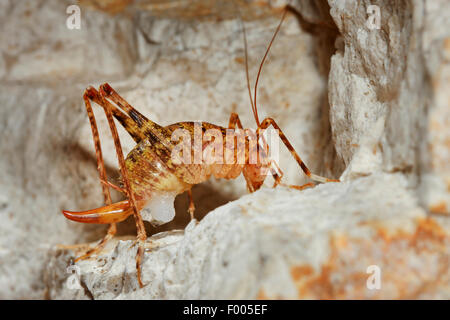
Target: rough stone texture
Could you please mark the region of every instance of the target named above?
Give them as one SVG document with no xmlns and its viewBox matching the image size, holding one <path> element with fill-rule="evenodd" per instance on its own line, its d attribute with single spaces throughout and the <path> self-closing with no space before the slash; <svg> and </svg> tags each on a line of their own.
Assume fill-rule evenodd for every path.
<svg viewBox="0 0 450 320">
<path fill-rule="evenodd" d="M 183 233 L 171 233 L 150 239 L 143 269 L 145 288 L 138 290 L 134 258 L 137 250 L 131 248 L 132 240 L 116 242 L 96 260 L 78 263 L 80 270 L 81 289 L 69 289 L 65 283 L 67 263 L 73 251 L 56 249 L 49 263 L 47 278 L 50 298 L 138 299 L 142 298 L 165 299 L 203 299 L 308 298 L 312 299 L 349 298 L 380 298 L 391 299 L 436 298 L 446 299 L 450 297 L 449 234 L 420 207 L 406 186 L 406 180 L 399 175 L 374 175 L 351 182 L 331 183 L 301 192 L 284 188 L 264 189 L 223 206 L 211 212 L 197 225 L 193 221 Z M 366 272 L 369 265 L 376 265 L 382 270 L 381 290 L 367 290 L 366 283 L 369 276 Z"/>
<path fill-rule="evenodd" d="M 423 149 L 422 179 L 423 203 L 430 211 L 439 214 L 450 214 L 450 208 L 450 106 L 450 58 L 450 31 L 448 27 L 450 23 L 450 3 L 446 1 L 425 2 L 424 9 L 427 13 L 423 37 L 423 47 L 428 77 L 432 93 L 432 97 L 429 105 L 427 125 L 427 139 Z"/>
<path fill-rule="evenodd" d="M 1 1 L 0 6 L 0 104 L 0 128 L 2 136 L 0 166 L 0 298 L 254 298 L 327 298 L 350 297 L 387 298 L 449 298 L 448 242 L 450 203 L 450 66 L 450 10 L 448 1 L 329 1 L 297 0 L 288 16 L 265 64 L 258 93 L 261 116 L 274 116 L 309 167 L 316 173 L 341 178 L 345 183 L 324 185 L 303 192 L 265 189 L 245 197 L 245 179 L 209 182 L 194 188 L 198 219 L 209 213 L 198 225 L 190 224 L 186 232 L 159 233 L 147 244 L 153 248 L 146 256 L 144 280 L 151 285 L 135 292 L 134 249 L 128 250 L 131 242 L 111 242 L 102 259 L 79 262 L 84 290 L 69 290 L 66 286 L 68 260 L 75 252 L 54 247 L 99 240 L 105 228 L 68 222 L 60 213 L 61 209 L 83 210 L 100 206 L 101 198 L 90 129 L 81 98 L 85 86 L 108 82 L 143 114 L 164 125 L 178 121 L 202 120 L 226 126 L 231 110 L 239 113 L 245 127 L 254 126 L 246 89 L 241 26 L 234 7 L 223 1 L 196 0 L 168 5 L 155 6 L 151 1 L 81 1 L 82 29 L 70 31 L 65 26 L 67 1 L 47 1 Z M 260 60 L 278 22 L 282 2 L 238 1 L 248 31 L 250 76 L 254 80 Z M 108 172 L 113 180 L 117 177 L 115 155 L 104 116 L 96 110 Z M 307 181 L 287 152 L 280 146 L 285 182 L 300 184 Z M 186 197 L 176 199 L 177 219 L 163 227 L 148 229 L 150 233 L 184 228 L 188 221 Z M 365 290 L 366 266 L 374 264 L 382 267 L 382 290 Z M 381 7 L 381 30 L 368 30 L 366 8 L 370 3 Z M 119 236 L 135 235 L 132 218 L 119 225 Z M 122 128 L 118 128 L 125 152 L 134 146 L 131 139 Z M 237 198 L 237 202 L 209 211 Z"/>
</svg>

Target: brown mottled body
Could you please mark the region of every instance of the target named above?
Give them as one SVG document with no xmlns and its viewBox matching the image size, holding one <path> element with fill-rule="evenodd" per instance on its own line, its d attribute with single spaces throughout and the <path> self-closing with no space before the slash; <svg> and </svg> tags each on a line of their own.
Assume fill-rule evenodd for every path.
<svg viewBox="0 0 450 320">
<path fill-rule="evenodd" d="M 206 161 L 196 164 L 174 164 L 171 158 L 173 148 L 173 144 L 167 145 L 150 136 L 148 138 L 139 142 L 130 152 L 125 161 L 128 172 L 132 190 L 139 202 L 143 204 L 150 198 L 155 191 L 172 191 L 178 194 L 190 190 L 192 186 L 203 182 L 207 180 L 212 176 L 218 179 L 236 179 L 242 172 L 247 177 L 254 167 L 260 169 L 261 166 L 248 164 L 248 152 L 245 163 L 207 163 Z M 164 127 L 167 133 L 171 135 L 176 129 L 183 129 L 190 134 L 191 140 L 195 140 L 194 126 L 195 122 L 180 122 Z M 223 141 L 226 141 L 226 128 L 216 125 L 208 123 L 201 123 L 202 132 L 212 129 L 215 129 L 223 134 Z M 253 191 L 261 186 L 257 182 L 264 179 L 265 175 L 255 174 L 253 180 L 254 184 L 248 187 Z M 204 150 L 212 141 L 202 141 L 201 150 Z M 238 148 L 233 148 L 231 152 L 236 160 L 238 157 Z M 269 168 L 265 164 L 263 168 Z M 258 175 L 261 179 L 255 179 Z"/>
</svg>

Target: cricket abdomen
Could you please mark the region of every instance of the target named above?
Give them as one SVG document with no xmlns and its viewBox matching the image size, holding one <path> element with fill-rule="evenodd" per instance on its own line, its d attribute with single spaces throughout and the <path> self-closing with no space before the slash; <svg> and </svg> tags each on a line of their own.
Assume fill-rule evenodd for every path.
<svg viewBox="0 0 450 320">
<path fill-rule="evenodd" d="M 159 192 L 169 192 L 179 194 L 191 188 L 191 185 L 185 182 L 176 175 L 174 169 L 171 165 L 170 152 L 161 148 L 155 148 L 148 140 L 144 140 L 135 146 L 127 156 L 125 162 L 132 191 L 135 195 L 136 199 L 143 200 L 151 198 L 152 193 Z"/>
<path fill-rule="evenodd" d="M 245 163 L 236 163 L 237 155 L 234 149 L 226 153 L 227 146 L 225 145 L 227 129 L 221 126 L 205 122 L 197 123 L 191 122 L 179 122 L 165 127 L 166 130 L 172 134 L 176 130 L 185 130 L 190 137 L 191 154 L 189 163 L 183 163 L 176 166 L 176 175 L 186 183 L 193 185 L 201 183 L 207 180 L 212 176 L 218 179 L 235 179 L 241 174 Z M 215 142 L 215 138 L 205 138 L 208 134 L 208 130 L 213 130 L 222 138 L 219 143 L 223 151 L 222 155 L 218 157 L 218 161 L 211 159 L 204 151 Z M 198 131 L 201 129 L 201 137 L 196 136 L 195 127 L 198 123 Z M 196 139 L 200 139 L 200 144 L 201 148 L 198 148 L 199 144 L 197 144 Z M 231 156 L 232 159 L 226 159 L 226 155 Z M 201 157 L 197 157 L 200 153 Z M 193 150 L 197 148 L 200 150 Z"/>
</svg>

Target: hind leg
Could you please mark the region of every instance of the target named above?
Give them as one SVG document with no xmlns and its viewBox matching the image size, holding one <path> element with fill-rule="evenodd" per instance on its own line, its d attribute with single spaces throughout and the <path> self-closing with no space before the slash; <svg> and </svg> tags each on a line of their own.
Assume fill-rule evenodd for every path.
<svg viewBox="0 0 450 320">
<path fill-rule="evenodd" d="M 88 96 L 86 91 L 83 97 L 86 109 L 90 123 L 92 132 L 96 154 L 97 164 L 100 180 L 102 182 L 102 188 L 104 199 L 105 204 L 108 205 L 112 204 L 111 197 L 108 185 L 107 177 L 104 163 L 102 153 L 101 145 L 97 126 L 95 117 Z M 99 253 L 103 249 L 106 244 L 115 234 L 117 230 L 115 223 L 111 223 L 109 227 L 107 233 L 103 239 L 93 248 L 89 249 L 86 253 L 81 256 L 76 258 L 74 262 L 88 258 L 92 255 Z"/>
<path fill-rule="evenodd" d="M 136 258 L 137 279 L 141 288 L 145 285 L 142 283 L 141 272 L 141 266 L 145 248 L 145 243 L 147 236 L 142 218 L 137 208 L 136 200 L 132 191 L 130 183 L 123 153 L 117 129 L 114 122 L 112 110 L 106 102 L 107 93 L 106 93 L 101 86 L 99 91 L 101 98 L 100 103 L 104 110 L 109 124 L 111 133 L 113 137 L 117 156 L 125 190 L 127 194 L 133 213 L 136 222 L 138 246 Z"/>
</svg>

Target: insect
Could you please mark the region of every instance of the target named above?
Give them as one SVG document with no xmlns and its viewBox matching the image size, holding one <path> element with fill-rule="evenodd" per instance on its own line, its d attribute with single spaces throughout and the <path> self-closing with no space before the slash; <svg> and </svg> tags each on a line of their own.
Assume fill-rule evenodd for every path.
<svg viewBox="0 0 450 320">
<path fill-rule="evenodd" d="M 270 126 L 276 129 L 280 138 L 305 174 L 314 181 L 323 183 L 340 180 L 328 179 L 311 173 L 274 119 L 269 118 L 259 121 L 257 106 L 257 87 L 263 64 L 286 15 L 287 10 L 285 10 L 260 65 L 255 84 L 253 98 L 249 79 L 246 34 L 243 27 L 247 84 L 252 110 L 257 126 L 255 147 L 260 151 L 258 161 L 254 162 L 250 161 L 250 156 L 253 150 L 248 143 L 244 145 L 244 161 L 240 162 L 223 163 L 211 162 L 206 158 L 197 163 L 176 163 L 172 157 L 175 147 L 172 137 L 177 130 L 183 130 L 196 141 L 195 122 L 180 122 L 166 126 L 162 126 L 150 120 L 135 109 L 126 101 L 107 83 L 100 86 L 98 90 L 92 87 L 87 88 L 83 96 L 92 131 L 100 179 L 102 187 L 105 205 L 99 208 L 82 212 L 62 211 L 65 217 L 74 221 L 88 223 L 110 224 L 107 234 L 99 244 L 74 261 L 84 259 L 100 251 L 116 232 L 116 224 L 133 214 L 137 228 L 137 245 L 136 264 L 138 284 L 143 288 L 141 265 L 144 252 L 144 244 L 147 237 L 143 221 L 152 219 L 164 222 L 170 221 L 174 216 L 173 202 L 176 195 L 187 192 L 189 197 L 189 207 L 188 211 L 193 220 L 195 207 L 191 190 L 192 186 L 204 182 L 212 176 L 217 178 L 234 179 L 243 173 L 249 192 L 254 192 L 261 187 L 269 171 L 274 179 L 274 188 L 281 183 L 283 173 L 276 163 L 268 157 L 268 146 L 263 137 L 263 131 Z M 122 179 L 122 186 L 117 186 L 107 180 L 98 130 L 92 107 L 91 101 L 101 106 L 105 112 L 114 142 Z M 210 130 L 215 130 L 225 137 L 228 129 L 234 130 L 243 129 L 238 113 L 231 113 L 228 128 L 205 122 L 200 124 L 200 134 Z M 114 118 L 123 126 L 136 142 L 136 146 L 124 157 Z M 112 204 L 109 187 L 124 193 L 126 200 Z M 211 145 L 211 141 L 201 140 L 200 149 L 203 150 Z M 239 149 L 232 149 L 232 159 L 240 158 Z M 312 182 L 302 186 L 287 185 L 292 188 L 301 189 L 312 186 Z M 222 143 L 221 147 L 226 150 L 230 146 Z M 191 150 L 188 157 L 192 156 Z"/>
</svg>

